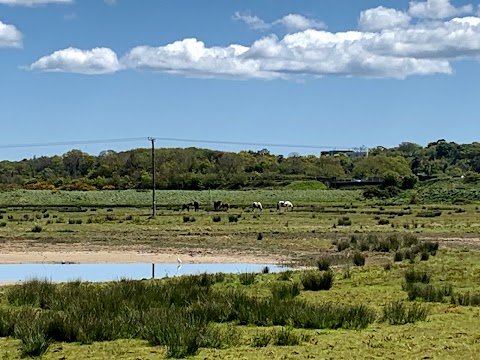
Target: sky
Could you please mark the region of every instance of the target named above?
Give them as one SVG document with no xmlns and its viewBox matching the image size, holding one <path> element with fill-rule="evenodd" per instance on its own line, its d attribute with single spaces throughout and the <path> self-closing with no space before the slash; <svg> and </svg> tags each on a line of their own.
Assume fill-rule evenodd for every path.
<svg viewBox="0 0 480 360">
<path fill-rule="evenodd" d="M 461 143 L 476 142 L 480 133 L 479 109 L 480 59 L 480 7 L 478 2 L 439 0 L 415 1 L 387 0 L 208 0 L 0 0 L 0 160 L 12 160 L 64 153 L 74 148 L 96 155 L 103 150 L 121 150 L 151 146 L 148 137 L 157 137 L 156 147 L 202 147 L 230 151 L 267 149 L 276 154 L 316 154 L 328 148 L 392 147 L 406 141 L 425 145 L 440 138 Z"/>
</svg>

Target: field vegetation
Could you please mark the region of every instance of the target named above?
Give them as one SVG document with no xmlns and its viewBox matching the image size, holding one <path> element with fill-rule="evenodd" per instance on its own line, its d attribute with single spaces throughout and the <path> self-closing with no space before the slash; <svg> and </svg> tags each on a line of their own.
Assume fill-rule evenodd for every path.
<svg viewBox="0 0 480 360">
<path fill-rule="evenodd" d="M 33 279 L 23 284 L 3 287 L 0 296 L 0 352 L 4 359 L 43 355 L 44 360 L 73 356 L 77 359 L 106 358 L 114 356 L 120 359 L 171 357 L 216 358 L 251 358 L 288 357 L 294 352 L 296 358 L 305 359 L 314 357 L 353 358 L 375 357 L 418 358 L 469 358 L 479 351 L 477 320 L 480 315 L 478 277 L 480 270 L 478 250 L 441 248 L 427 262 L 417 259 L 393 263 L 387 268 L 379 264 L 350 268 L 348 277 L 343 276 L 346 265 L 326 270 L 303 270 L 261 274 L 204 274 L 154 280 L 123 280 L 101 284 L 95 284 L 78 281 L 62 284 L 54 284 L 42 279 Z M 414 299 L 410 293 L 414 287 L 430 287 L 429 291 L 417 290 Z M 312 288 L 311 283 L 329 285 Z M 434 293 L 442 296 L 425 296 Z"/>
</svg>

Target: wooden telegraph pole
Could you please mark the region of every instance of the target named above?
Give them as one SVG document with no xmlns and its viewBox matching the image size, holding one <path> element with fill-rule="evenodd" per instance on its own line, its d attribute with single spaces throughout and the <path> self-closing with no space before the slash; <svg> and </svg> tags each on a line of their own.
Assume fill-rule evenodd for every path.
<svg viewBox="0 0 480 360">
<path fill-rule="evenodd" d="M 149 137 L 148 140 L 151 141 L 152 149 L 151 157 L 152 161 L 152 217 L 156 217 L 156 209 L 155 190 L 155 142 L 156 138 Z"/>
</svg>

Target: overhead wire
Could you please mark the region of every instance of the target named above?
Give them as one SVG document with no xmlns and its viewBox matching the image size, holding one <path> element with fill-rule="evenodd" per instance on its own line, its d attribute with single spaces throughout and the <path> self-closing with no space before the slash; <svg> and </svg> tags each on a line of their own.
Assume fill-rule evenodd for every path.
<svg viewBox="0 0 480 360">
<path fill-rule="evenodd" d="M 80 145 L 104 144 L 111 143 L 136 142 L 143 141 L 153 138 L 158 141 L 165 141 L 201 144 L 213 144 L 234 145 L 268 147 L 294 148 L 311 149 L 352 149 L 352 146 L 335 146 L 315 145 L 283 143 L 273 143 L 253 142 L 233 141 L 219 140 L 197 139 L 163 137 L 162 137 L 134 137 L 130 138 L 121 138 L 105 139 L 83 140 L 63 141 L 55 142 L 31 143 L 4 144 L 0 144 L 0 149 L 30 148 L 39 147 L 67 146 Z"/>
</svg>

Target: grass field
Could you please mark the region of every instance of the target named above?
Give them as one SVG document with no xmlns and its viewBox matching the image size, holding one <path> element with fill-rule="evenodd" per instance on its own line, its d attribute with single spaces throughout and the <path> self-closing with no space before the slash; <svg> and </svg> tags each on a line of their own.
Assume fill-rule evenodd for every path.
<svg viewBox="0 0 480 360">
<path fill-rule="evenodd" d="M 298 303 L 289 304 L 303 309 L 328 303 L 338 306 L 367 306 L 375 315 L 364 328 L 353 329 L 345 324 L 336 329 L 323 326 L 310 328 L 304 320 L 317 317 L 313 313 L 300 319 L 301 312 L 291 312 L 283 327 L 279 325 L 278 314 L 265 321 L 266 310 L 245 312 L 262 318 L 244 321 L 235 316 L 225 319 L 211 318 L 205 328 L 218 336 L 202 342 L 194 359 L 227 359 L 404 358 L 475 359 L 480 357 L 479 306 L 465 306 L 480 303 L 480 215 L 479 207 L 474 204 L 391 205 L 363 201 L 359 191 L 305 190 L 263 190 L 259 191 L 229 191 L 195 192 L 161 191 L 157 193 L 158 215 L 152 219 L 149 205 L 151 193 L 131 191 L 70 192 L 22 191 L 0 193 L 0 251 L 68 251 L 72 249 L 137 249 L 158 252 L 174 249 L 177 254 L 196 252 L 239 254 L 276 255 L 299 264 L 316 266 L 318 260 L 327 258 L 334 267 L 333 286 L 327 291 L 309 291 L 309 283 L 301 281 L 310 273 L 294 272 L 290 280 L 281 280 L 278 274 L 228 275 L 221 281 L 215 281 L 204 295 L 237 291 L 262 299 L 272 296 L 293 296 Z M 119 337 L 112 336 L 104 341 L 87 341 L 83 344 L 55 338 L 58 331 L 51 334 L 56 340 L 49 344 L 44 359 L 157 359 L 167 355 L 165 344 L 172 339 L 161 337 L 160 345 L 153 345 L 141 328 L 132 328 Z M 0 287 L 0 334 L 8 335 L 0 338 L 0 359 L 17 359 L 25 349 L 26 338 L 42 340 L 39 336 L 10 326 L 12 320 L 5 312 L 45 306 L 46 302 L 22 303 L 8 301 L 12 287 Z M 397 326 L 381 319 L 386 308 L 395 308 L 398 300 L 409 308 L 417 304 L 428 311 L 428 318 Z M 430 283 L 408 288 L 405 284 L 405 271 L 413 268 L 431 275 Z M 440 250 L 431 253 L 409 242 L 417 238 L 440 242 Z M 216 212 L 211 209 L 211 199 L 220 199 L 233 205 L 228 211 Z M 275 204 L 280 199 L 290 199 L 295 205 L 294 211 L 277 211 Z M 202 204 L 199 212 L 181 210 L 181 204 L 195 199 Z M 64 315 L 74 310 L 56 305 L 45 308 L 40 312 L 61 311 Z M 70 320 L 63 318 L 49 323 L 48 329 L 68 325 Z M 128 303 L 126 299 L 113 302 L 129 309 L 149 302 Z M 249 204 L 254 201 L 263 201 L 265 208 L 263 212 L 253 211 Z M 95 325 L 100 319 L 92 317 L 89 329 L 106 327 L 111 321 Z M 104 285 L 86 285 L 87 292 L 109 287 Z M 366 258 L 365 266 L 353 266 L 358 256 Z M 299 284 L 299 294 L 281 284 Z M 408 248 L 418 247 L 414 261 Z M 94 303 L 101 295 L 91 295 L 92 299 L 82 304 Z M 282 308 L 282 303 L 274 303 L 273 308 Z M 287 346 L 274 345 L 283 342 L 292 343 Z M 70 330 L 80 328 L 71 324 Z M 246 286 L 250 277 L 254 282 Z M 157 280 L 156 284 L 171 280 Z M 393 262 L 398 257 L 407 259 Z"/>
<path fill-rule="evenodd" d="M 341 328 L 337 329 L 316 329 L 302 328 L 300 323 L 292 328 L 275 326 L 240 325 L 239 320 L 215 322 L 209 326 L 214 326 L 217 341 L 210 340 L 191 358 L 252 359 L 290 358 L 301 359 L 324 358 L 347 359 L 384 358 L 407 359 L 415 358 L 476 359 L 480 353 L 480 331 L 478 327 L 480 307 L 453 305 L 449 296 L 444 297 L 443 302 L 426 302 L 420 299 L 410 302 L 402 286 L 405 281 L 405 272 L 411 268 L 419 272 L 424 271 L 431 275 L 430 284 L 436 286 L 451 285 L 454 293 L 479 292 L 480 254 L 477 250 L 440 250 L 436 256 L 424 261 L 393 263 L 389 268 L 379 265 L 334 269 L 334 280 L 332 288 L 327 291 L 311 291 L 301 290 L 295 301 L 313 305 L 332 303 L 336 306 L 348 306 L 365 305 L 376 315 L 364 329 Z M 75 358 L 80 359 L 105 359 L 113 357 L 120 359 L 155 359 L 166 355 L 166 347 L 153 345 L 140 337 L 82 344 L 66 341 L 51 343 L 43 359 Z M 216 281 L 211 288 L 214 293 L 227 293 L 233 290 L 261 299 L 266 299 L 275 285 L 289 283 L 300 283 L 304 272 L 294 272 L 286 283 L 280 274 L 269 274 L 257 275 L 251 285 L 242 285 L 240 275 L 228 275 Z M 427 319 L 399 325 L 394 325 L 382 318 L 385 308 L 399 300 L 408 308 L 415 304 L 428 311 Z M 16 336 L 0 339 L 0 359 L 18 359 L 28 340 L 19 340 L 20 332 Z M 1 297 L 1 311 L 21 309 L 11 302 L 16 297 L 10 293 L 14 287 L 3 287 Z M 287 346 L 274 345 L 282 330 L 288 333 Z M 270 339 L 265 347 L 260 345 L 265 338 Z M 156 280 L 156 284 L 167 282 L 174 280 Z M 88 292 L 96 291 L 90 286 Z"/>
<path fill-rule="evenodd" d="M 187 202 L 197 201 L 204 206 L 211 206 L 217 199 L 240 206 L 245 206 L 257 201 L 273 206 L 280 200 L 289 200 L 296 204 L 333 203 L 347 203 L 361 201 L 361 191 L 355 190 L 350 191 L 332 190 L 287 190 L 258 190 L 236 191 L 219 190 L 205 191 L 195 191 L 173 190 L 156 191 L 156 202 L 158 207 L 180 205 Z M 152 196 L 150 191 L 125 190 L 119 191 L 92 191 L 88 192 L 76 191 L 15 190 L 15 191 L 0 192 L 0 206 L 134 206 L 150 206 Z"/>
<path fill-rule="evenodd" d="M 326 203 L 297 205 L 293 211 L 278 211 L 274 208 L 267 208 L 262 212 L 254 211 L 247 205 L 238 205 L 227 212 L 216 212 L 201 208 L 200 212 L 187 211 L 176 205 L 159 209 L 155 218 L 150 218 L 151 212 L 148 208 L 124 207 L 70 206 L 0 207 L 0 248 L 5 251 L 23 247 L 27 244 L 34 246 L 68 245 L 72 244 L 88 246 L 142 246 L 157 251 L 164 249 L 224 251 L 286 256 L 294 260 L 310 258 L 322 251 L 336 251 L 328 239 L 345 237 L 352 233 L 415 233 L 425 237 L 463 237 L 465 242 L 474 242 L 480 228 L 480 209 L 475 205 L 456 205 L 428 206 L 417 205 L 401 206 L 376 206 L 363 203 L 331 204 Z"/>
</svg>

